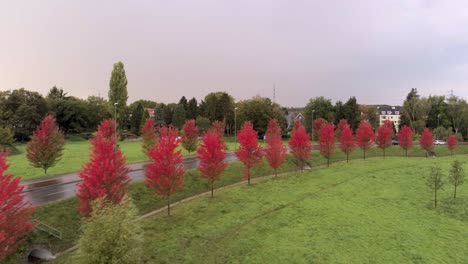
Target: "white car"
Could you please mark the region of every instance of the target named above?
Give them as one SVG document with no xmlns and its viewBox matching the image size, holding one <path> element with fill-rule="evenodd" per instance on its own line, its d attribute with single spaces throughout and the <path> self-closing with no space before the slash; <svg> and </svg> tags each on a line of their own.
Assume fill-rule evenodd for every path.
<svg viewBox="0 0 468 264">
<path fill-rule="evenodd" d="M 447 143 L 445 141 L 441 140 L 435 140 L 434 143 L 434 145 L 444 145 Z"/>
</svg>

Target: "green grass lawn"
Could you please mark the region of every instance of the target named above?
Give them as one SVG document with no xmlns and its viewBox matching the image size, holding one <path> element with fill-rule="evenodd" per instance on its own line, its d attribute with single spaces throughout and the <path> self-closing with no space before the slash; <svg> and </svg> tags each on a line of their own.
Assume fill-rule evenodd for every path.
<svg viewBox="0 0 468 264">
<path fill-rule="evenodd" d="M 61 160 L 53 167 L 49 169 L 46 175 L 42 169 L 35 168 L 31 166 L 26 158 L 26 144 L 15 144 L 14 149 L 8 159 L 10 166 L 9 170 L 7 172 L 12 174 L 15 176 L 21 176 L 22 180 L 28 180 L 74 172 L 79 171 L 84 164 L 89 160 L 89 142 L 84 140 L 80 141 L 66 141 L 65 148 Z M 148 159 L 141 149 L 141 141 L 125 141 L 119 142 L 119 146 L 122 150 L 127 160 L 127 163 L 135 163 L 145 161 L 149 160 Z M 236 143 L 234 142 L 226 142 L 228 150 L 234 150 Z M 196 152 L 189 153 L 184 149 L 180 148 L 184 156 L 195 156 Z"/>
<path fill-rule="evenodd" d="M 433 195 L 424 184 L 431 165 L 438 163 L 446 174 L 453 159 L 467 160 L 468 156 L 437 158 L 399 158 L 356 160 L 348 164 L 336 163 L 329 168 L 321 168 L 303 173 L 294 173 L 276 178 L 261 179 L 250 186 L 240 185 L 217 192 L 213 199 L 207 196 L 196 199 L 173 208 L 171 217 L 162 214 L 143 220 L 144 236 L 145 263 L 464 263 L 468 258 L 468 184 L 462 185 L 457 200 L 452 199 L 452 188 L 448 183 L 440 194 L 440 204 L 437 210 L 433 208 Z M 70 263 L 71 254 L 58 259 L 55 263 Z"/>
<path fill-rule="evenodd" d="M 392 147 L 387 152 L 387 160 L 381 158 L 382 152 L 378 149 L 371 149 L 366 156 L 375 158 L 362 162 L 362 154 L 361 150 L 356 150 L 351 157 L 352 159 L 349 164 L 344 163 L 345 157 L 340 151 L 334 155 L 332 160 L 336 165 L 329 169 L 318 169 L 318 166 L 325 165 L 327 161 L 315 150 L 309 164 L 314 168 L 313 175 L 341 169 L 343 175 L 352 174 L 358 174 L 366 179 L 368 174 L 377 173 L 385 168 L 384 165 L 389 166 L 396 171 L 387 172 L 392 176 L 408 169 L 408 173 L 419 171 L 419 176 L 423 175 L 422 171 L 430 164 L 437 161 L 445 164 L 454 157 L 440 158 L 395 158 L 395 156 L 401 156 L 405 153 L 397 147 Z M 63 232 L 63 240 L 59 240 L 39 231 L 27 238 L 28 244 L 44 245 L 56 253 L 68 248 L 74 245 L 79 235 L 79 230 L 81 223 L 81 218 L 77 212 L 78 204 L 76 198 L 70 198 L 39 207 L 35 213 L 33 218 L 58 229 Z M 160 197 L 153 194 L 151 190 L 141 181 L 130 184 L 130 193 L 141 214 L 147 213 L 164 206 L 164 200 Z M 197 170 L 189 170 L 185 176 L 184 189 L 172 197 L 174 202 L 209 190 L 209 186 L 204 179 L 200 179 Z M 242 166 L 238 161 L 229 165 L 222 178 L 215 186 L 216 188 L 238 182 L 242 179 Z M 273 172 L 264 161 L 260 166 L 253 171 L 253 177 L 271 175 Z M 321 188 L 330 184 L 337 184 L 341 178 L 332 175 L 321 178 L 325 181 L 319 181 L 313 182 Z M 292 159 L 288 157 L 288 162 L 281 168 L 281 172 L 293 172 L 297 170 Z M 410 157 L 424 157 L 425 153 L 416 147 L 408 153 Z M 437 156 L 450 155 L 444 146 L 436 147 Z M 458 200 L 460 204 L 455 206 L 452 212 L 458 212 L 458 208 L 462 208 L 461 212 L 464 212 L 464 200 Z M 464 145 L 456 150 L 459 155 L 468 153 L 468 148 Z M 411 190 L 412 185 L 402 181 L 398 188 Z M 271 198 L 266 197 L 258 200 L 253 200 L 248 203 L 263 203 Z M 295 191 L 287 188 L 281 191 L 292 195 Z M 360 165 L 367 170 L 354 169 L 355 163 Z M 419 182 L 420 187 L 425 188 L 423 182 Z M 457 156 L 466 160 L 468 156 Z M 305 176 L 311 173 L 300 174 Z M 294 178 L 299 176 L 291 176 Z"/>
</svg>

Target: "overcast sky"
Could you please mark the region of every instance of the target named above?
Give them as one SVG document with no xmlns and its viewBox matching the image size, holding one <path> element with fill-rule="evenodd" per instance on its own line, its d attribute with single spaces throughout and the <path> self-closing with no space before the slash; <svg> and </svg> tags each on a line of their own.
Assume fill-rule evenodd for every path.
<svg viewBox="0 0 468 264">
<path fill-rule="evenodd" d="M 334 100 L 346 101 L 350 96 L 356 96 L 360 104 L 401 104 L 410 89 L 416 86 L 422 95 L 447 95 L 452 88 L 456 95 L 468 98 L 468 1 L 355 0 L 351 1 L 298 1 L 223 0 L 99 1 L 32 1 L 0 1 L 0 90 L 24 88 L 45 93 L 55 85 L 76 96 L 85 98 L 89 95 L 107 96 L 112 65 L 120 59 L 125 65 L 128 81 L 129 101 L 148 99 L 160 102 L 176 102 L 183 95 L 200 99 L 212 91 L 226 91 L 239 100 L 258 95 L 272 97 L 275 84 L 277 102 L 285 106 L 304 106 L 310 97 L 324 96 Z"/>
</svg>

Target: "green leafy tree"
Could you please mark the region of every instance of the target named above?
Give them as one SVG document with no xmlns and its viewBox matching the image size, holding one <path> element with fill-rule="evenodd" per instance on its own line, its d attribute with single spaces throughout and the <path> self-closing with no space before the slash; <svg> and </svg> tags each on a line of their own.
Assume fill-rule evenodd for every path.
<svg viewBox="0 0 468 264">
<path fill-rule="evenodd" d="M 53 86 L 49 91 L 47 95 L 47 99 L 55 100 L 64 99 L 68 99 L 67 93 L 61 88 L 60 89 L 55 86 Z"/>
<path fill-rule="evenodd" d="M 198 103 L 196 99 L 194 97 L 188 101 L 186 115 L 187 119 L 196 119 L 196 118 L 198 115 Z"/>
<path fill-rule="evenodd" d="M 308 104 L 305 106 L 304 113 L 304 125 L 307 131 L 311 133 L 312 115 L 313 110 L 313 118 L 314 120 L 322 118 L 330 122 L 335 122 L 335 110 L 332 104 L 330 99 L 321 96 L 309 100 Z"/>
<path fill-rule="evenodd" d="M 102 97 L 94 96 L 89 96 L 86 101 L 86 109 L 87 131 L 96 131 L 98 126 L 104 119 L 108 119 L 112 117 L 113 110 L 110 106 L 109 102 Z"/>
<path fill-rule="evenodd" d="M 463 184 L 465 175 L 464 171 L 463 166 L 464 163 L 458 160 L 454 160 L 451 165 L 451 167 L 448 180 L 454 187 L 454 199 L 456 198 L 457 192 L 457 187 Z"/>
<path fill-rule="evenodd" d="M 88 120 L 87 120 L 89 116 L 87 108 L 87 103 L 80 99 L 73 97 L 67 97 L 65 98 L 53 99 L 49 99 L 49 102 L 51 111 L 55 117 L 58 125 L 66 133 L 78 133 L 88 129 Z"/>
<path fill-rule="evenodd" d="M 465 100 L 455 96 L 452 96 L 448 98 L 447 103 L 447 111 L 448 117 L 450 121 L 455 132 L 456 134 L 462 127 L 462 126 L 464 115 L 468 114 L 468 105 L 466 101 Z"/>
<path fill-rule="evenodd" d="M 140 222 L 136 221 L 138 216 L 137 208 L 128 197 L 124 197 L 121 203 L 117 204 L 112 203 L 102 198 L 95 201 L 93 206 L 93 210 L 90 218 L 86 219 L 83 225 L 83 233 L 78 242 L 78 250 L 76 254 L 73 258 L 73 263 L 84 264 L 98 264 L 105 263 L 126 264 L 141 263 L 141 257 L 143 254 L 142 248 L 143 244 L 142 233 Z"/>
<path fill-rule="evenodd" d="M 434 206 L 436 209 L 438 200 L 437 195 L 438 191 L 442 189 L 444 184 L 442 179 L 443 177 L 442 171 L 440 167 L 436 166 L 432 166 L 431 169 L 429 177 L 427 177 L 426 182 L 427 187 L 434 192 Z"/>
<path fill-rule="evenodd" d="M 361 120 L 360 118 L 361 114 L 361 112 L 359 108 L 359 106 L 355 97 L 352 97 L 348 99 L 348 100 L 343 106 L 344 117 L 348 122 L 349 126 L 350 125 L 351 129 L 355 131 L 358 127 Z M 371 123 L 372 125 L 371 120 L 367 120 Z"/>
<path fill-rule="evenodd" d="M 260 136 L 265 135 L 268 124 L 271 119 L 276 119 L 282 130 L 285 130 L 286 126 L 286 120 L 280 106 L 277 104 L 272 102 L 269 98 L 257 96 L 250 99 L 238 102 L 237 107 L 237 121 L 239 125 L 246 122 L 251 122 L 253 126 L 253 129 L 257 131 Z"/>
<path fill-rule="evenodd" d="M 0 127 L 0 149 L 3 149 L 4 146 L 8 146 L 13 144 L 14 140 L 14 135 L 13 131 L 9 128 L 5 127 Z"/>
<path fill-rule="evenodd" d="M 177 104 L 173 103 L 163 106 L 163 115 L 164 123 L 167 125 L 173 124 L 173 120 L 175 108 L 177 107 Z"/>
<path fill-rule="evenodd" d="M 108 94 L 110 106 L 114 109 L 114 104 L 117 103 L 116 109 L 117 115 L 116 119 L 120 127 L 125 127 L 125 114 L 127 103 L 128 96 L 127 85 L 128 83 L 123 63 L 119 61 L 113 65 L 113 69 L 112 71 L 109 86 L 110 84 L 110 89 Z"/>
<path fill-rule="evenodd" d="M 426 125 L 428 114 L 431 108 L 431 106 L 427 98 L 420 98 L 416 88 L 412 88 L 405 100 L 401 109 L 401 115 L 400 126 L 406 125 L 410 126 L 411 129 L 417 133 L 421 133 L 424 129 Z"/>
<path fill-rule="evenodd" d="M 200 116 L 198 116 L 195 121 L 196 126 L 201 134 L 209 130 L 211 126 L 210 120 L 208 118 Z"/>
<path fill-rule="evenodd" d="M 49 109 L 47 101 L 38 93 L 26 90 L 22 88 L 23 89 L 14 90 L 4 98 L 2 108 L 3 126 L 14 129 L 14 136 L 17 141 L 24 141 L 28 140 L 32 133 L 40 123 L 44 115 L 45 116 Z"/>
<path fill-rule="evenodd" d="M 178 104 L 175 108 L 173 113 L 172 124 L 179 129 L 181 129 L 185 122 L 186 118 L 186 113 L 183 105 L 182 104 Z"/>
<path fill-rule="evenodd" d="M 428 97 L 429 110 L 427 118 L 426 126 L 431 129 L 434 129 L 438 127 L 448 127 L 450 126 L 450 122 L 447 116 L 447 105 L 445 96 L 438 96 L 432 95 Z"/>
<path fill-rule="evenodd" d="M 217 120 L 223 122 L 223 123 L 229 131 L 228 132 L 232 131 L 234 124 L 234 109 L 235 105 L 234 98 L 225 92 L 214 92 L 209 94 L 205 96 L 204 100 L 200 102 L 199 114 L 208 118 L 211 123 Z"/>
<path fill-rule="evenodd" d="M 188 102 L 185 96 L 182 96 L 181 99 L 180 99 L 178 104 L 183 106 L 185 111 L 187 111 Z"/>
<path fill-rule="evenodd" d="M 132 111 L 130 122 L 131 132 L 136 135 L 140 135 L 140 132 L 143 125 L 144 120 L 144 112 L 145 112 L 144 108 L 142 104 L 138 104 L 136 108 Z"/>
</svg>

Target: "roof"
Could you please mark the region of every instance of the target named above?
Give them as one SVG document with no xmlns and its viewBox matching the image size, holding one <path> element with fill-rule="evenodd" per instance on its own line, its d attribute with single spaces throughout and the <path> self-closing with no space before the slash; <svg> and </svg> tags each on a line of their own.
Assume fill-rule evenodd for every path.
<svg viewBox="0 0 468 264">
<path fill-rule="evenodd" d="M 401 107 L 399 106 L 395 106 L 384 105 L 380 106 L 377 106 L 377 111 L 379 114 L 380 115 L 400 115 L 401 113 Z"/>
</svg>

